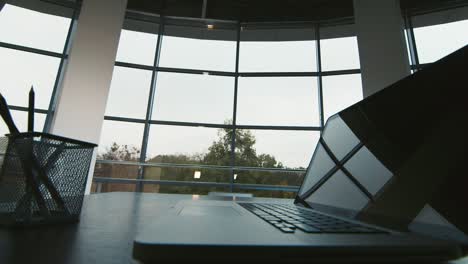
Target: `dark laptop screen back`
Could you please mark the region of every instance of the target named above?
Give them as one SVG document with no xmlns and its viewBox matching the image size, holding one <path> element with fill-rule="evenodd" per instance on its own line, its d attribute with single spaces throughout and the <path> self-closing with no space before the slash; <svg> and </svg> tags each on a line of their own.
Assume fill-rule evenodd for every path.
<svg viewBox="0 0 468 264">
<path fill-rule="evenodd" d="M 465 95 L 468 83 L 468 45 L 452 54 L 331 117 L 327 122 L 297 197 L 298 201 L 320 210 L 355 218 L 362 221 L 399 230 L 422 232 L 449 239 L 454 239 L 468 243 L 468 183 L 468 97 Z"/>
</svg>

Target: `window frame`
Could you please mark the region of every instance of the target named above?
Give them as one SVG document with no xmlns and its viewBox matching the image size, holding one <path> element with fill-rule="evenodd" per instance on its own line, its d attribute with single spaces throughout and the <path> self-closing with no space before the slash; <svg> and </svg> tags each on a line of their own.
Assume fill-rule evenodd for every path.
<svg viewBox="0 0 468 264">
<path fill-rule="evenodd" d="M 73 33 L 76 27 L 76 24 L 79 16 L 79 12 L 81 5 L 80 3 L 47 3 L 47 5 L 53 5 L 59 8 L 65 9 L 71 13 L 70 22 L 62 51 L 62 53 L 21 45 L 0 41 L 0 48 L 11 49 L 17 51 L 30 53 L 52 57 L 60 59 L 48 106 L 48 109 L 34 108 L 34 113 L 46 114 L 44 126 L 41 131 L 45 133 L 50 132 L 54 113 L 55 113 L 58 91 L 62 81 L 65 67 L 68 59 L 68 55 L 71 44 Z M 9 105 L 10 110 L 14 110 L 27 112 L 28 108 L 23 106 L 13 105 Z"/>
<path fill-rule="evenodd" d="M 222 166 L 198 164 L 152 163 L 146 161 L 150 126 L 155 125 L 182 126 L 232 129 L 235 134 L 238 129 L 272 130 L 291 131 L 317 131 L 321 133 L 325 124 L 323 107 L 322 76 L 362 73 L 360 69 L 351 69 L 327 71 L 322 71 L 321 64 L 320 29 L 323 25 L 318 23 L 304 23 L 303 27 L 313 27 L 316 41 L 315 50 L 316 55 L 317 71 L 305 72 L 243 72 L 239 70 L 241 31 L 244 24 L 237 21 L 225 22 L 236 25 L 236 52 L 235 71 L 231 72 L 208 70 L 159 67 L 159 60 L 161 51 L 162 41 L 165 35 L 164 30 L 166 24 L 177 23 L 177 18 L 168 18 L 157 16 L 144 19 L 145 23 L 152 19 L 158 28 L 158 37 L 154 62 L 152 66 L 115 61 L 115 66 L 127 67 L 152 71 L 152 76 L 146 119 L 125 118 L 105 115 L 104 120 L 144 123 L 145 127 L 141 148 L 140 160 L 130 163 L 139 167 L 140 171 L 137 179 L 119 179 L 94 177 L 93 182 L 99 186 L 108 182 L 123 182 L 136 184 L 136 192 L 142 192 L 144 184 L 172 185 L 185 186 L 226 187 L 232 192 L 236 190 L 257 190 L 270 191 L 297 192 L 300 186 L 288 186 L 245 184 L 235 183 L 235 171 L 254 171 L 277 172 L 305 174 L 306 169 L 247 167 L 237 166 L 235 160 L 236 141 L 234 136 L 231 143 L 230 166 Z M 309 126 L 259 125 L 243 125 L 237 123 L 237 106 L 239 77 L 316 77 L 317 85 L 310 88 L 318 91 L 319 126 Z M 160 120 L 152 118 L 153 106 L 155 102 L 157 86 L 156 82 L 159 72 L 164 72 L 223 76 L 228 77 L 234 77 L 234 90 L 232 116 L 232 124 L 222 124 Z M 174 167 L 197 168 L 206 168 L 227 170 L 231 173 L 230 182 L 226 183 L 195 181 L 186 181 L 182 182 L 159 180 L 144 180 L 144 172 L 146 167 Z M 127 12 L 126 19 L 141 20 L 141 14 L 134 14 Z M 106 164 L 123 163 L 119 161 L 98 160 L 97 163 Z M 192 23 L 206 27 L 206 23 L 201 20 Z M 345 20 L 344 24 L 354 23 L 354 20 Z M 182 24 L 188 22 L 182 20 Z"/>
</svg>

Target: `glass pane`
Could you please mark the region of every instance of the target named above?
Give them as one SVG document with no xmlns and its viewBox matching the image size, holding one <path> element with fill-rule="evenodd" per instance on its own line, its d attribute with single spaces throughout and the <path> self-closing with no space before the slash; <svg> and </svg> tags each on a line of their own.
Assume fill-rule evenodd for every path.
<svg viewBox="0 0 468 264">
<path fill-rule="evenodd" d="M 152 125 L 150 129 L 147 158 L 147 162 L 177 163 L 182 164 L 201 164 L 230 165 L 230 145 L 225 144 L 229 140 L 225 138 L 229 130 L 200 127 L 170 126 L 162 125 Z"/>
<path fill-rule="evenodd" d="M 154 107 L 152 117 L 153 120 L 161 120 L 180 121 L 204 123 L 215 123 L 222 124 L 227 122 L 231 123 L 233 110 L 234 78 L 221 76 L 159 72 L 158 74 Z"/>
<path fill-rule="evenodd" d="M 28 118 L 28 114 L 26 111 L 22 111 L 10 110 L 11 115 L 14 122 L 20 132 L 26 132 L 27 130 Z M 41 132 L 42 132 L 45 123 L 46 115 L 44 114 L 38 113 L 34 113 L 34 131 Z M 4 124 L 3 120 L 0 120 L 0 137 L 6 134 L 10 133 L 7 126 Z"/>
<path fill-rule="evenodd" d="M 268 130 L 237 130 L 236 137 L 236 166 L 245 166 L 275 168 L 306 168 L 317 143 L 320 135 L 318 131 L 290 131 Z"/>
<path fill-rule="evenodd" d="M 225 187 L 217 187 L 195 186 L 177 186 L 167 185 L 147 184 L 143 184 L 143 192 L 148 193 L 166 193 L 187 194 L 202 195 L 206 195 L 210 192 L 229 192 L 229 188 Z M 191 199 L 197 199 L 200 197 L 195 196 Z"/>
<path fill-rule="evenodd" d="M 242 189 L 234 187 L 234 192 L 239 193 L 248 193 L 253 194 L 254 197 L 259 197 L 278 198 L 287 198 L 291 199 L 295 198 L 296 194 L 296 192 L 278 191 L 258 190 Z"/>
<path fill-rule="evenodd" d="M 92 192 L 95 193 L 118 192 L 135 192 L 136 190 L 136 184 L 132 183 L 98 183 L 94 182 L 93 184 L 95 187 L 92 186 Z"/>
<path fill-rule="evenodd" d="M 270 78 L 264 77 L 245 77 L 239 79 L 237 117 L 237 123 L 245 125 L 270 125 L 293 126 L 319 126 L 319 119 L 317 81 L 315 77 L 274 77 Z"/>
<path fill-rule="evenodd" d="M 140 155 L 144 126 L 143 124 L 116 121 L 104 120 L 103 126 L 101 132 L 100 141 L 98 149 L 98 159 L 116 160 L 138 161 Z"/>
<path fill-rule="evenodd" d="M 336 164 L 334 163 L 321 144 L 318 144 L 313 156 L 306 175 L 303 183 L 299 192 L 301 195 L 308 191 L 315 186 L 315 184 L 319 182 L 331 169 L 335 167 Z"/>
<path fill-rule="evenodd" d="M 391 171 L 386 168 L 366 147 L 364 147 L 358 152 L 344 165 L 349 172 L 373 195 L 377 194 L 385 184 L 385 183 L 389 181 L 393 175 Z"/>
<path fill-rule="evenodd" d="M 6 4 L 0 12 L 0 41 L 9 43 L 41 49 L 62 53 L 63 51 L 67 34 L 70 24 L 71 19 L 63 17 L 51 15 L 30 10 L 7 4 Z"/>
<path fill-rule="evenodd" d="M 360 68 L 360 64 L 357 37 L 345 37 L 343 38 L 325 39 L 321 40 L 321 54 L 322 70 L 325 71 L 339 70 L 358 69 Z"/>
<path fill-rule="evenodd" d="M 97 162 L 95 166 L 94 173 L 93 177 L 108 178 L 114 178 L 133 179 L 137 179 L 138 175 L 139 166 L 132 165 L 114 164 L 109 164 L 101 163 Z M 97 158 L 99 159 L 109 160 L 111 158 L 101 156 Z"/>
<path fill-rule="evenodd" d="M 308 202 L 321 204 L 330 206 L 358 211 L 364 207 L 368 203 L 368 199 L 354 184 L 342 171 L 338 171 L 316 191 L 310 196 L 305 200 Z"/>
<path fill-rule="evenodd" d="M 164 67 L 194 69 L 220 71 L 227 71 L 231 72 L 235 71 L 236 45 L 236 41 L 218 40 L 218 35 L 226 35 L 231 39 L 235 39 L 236 30 L 221 30 L 202 28 L 187 28 L 175 26 L 165 26 L 166 35 L 162 38 L 162 46 L 159 66 Z M 194 36 L 191 38 L 169 36 L 173 33 L 180 34 L 180 32 L 187 33 L 183 35 Z"/>
<path fill-rule="evenodd" d="M 239 60 L 239 72 L 312 72 L 317 70 L 316 51 L 316 42 L 312 40 L 304 41 L 242 41 L 242 32 L 241 37 Z"/>
<path fill-rule="evenodd" d="M 468 44 L 468 24 L 468 20 L 461 21 L 438 25 L 415 28 L 414 32 L 419 61 L 421 63 L 431 63 L 463 47 Z"/>
<path fill-rule="evenodd" d="M 322 80 L 323 88 L 323 95 L 324 115 L 325 121 L 332 115 L 342 110 L 363 99 L 363 94 L 361 78 L 361 74 L 352 74 L 348 75 L 324 76 Z"/>
<path fill-rule="evenodd" d="M 117 54 L 116 61 L 133 63 L 138 64 L 148 65 L 152 66 L 154 63 L 154 58 L 156 50 L 157 40 L 158 36 L 154 34 L 147 33 L 127 30 L 122 30 L 121 33 L 118 48 Z M 156 24 L 155 27 L 159 27 Z"/>
<path fill-rule="evenodd" d="M 334 155 L 338 160 L 342 160 L 350 151 L 360 143 L 360 141 L 353 132 L 341 118 L 338 114 L 329 119 L 324 129 L 322 136 L 326 144 Z"/>
<path fill-rule="evenodd" d="M 201 168 L 192 168 L 170 167 L 144 167 L 144 179 L 149 180 L 157 180 L 180 181 L 209 182 L 226 182 L 224 183 L 230 182 L 231 172 L 230 170 L 221 170 Z"/>
<path fill-rule="evenodd" d="M 124 117 L 145 119 L 152 73 L 151 71 L 135 69 L 123 67 L 114 67 L 110 91 L 106 107 L 106 116 L 115 116 Z"/>
<path fill-rule="evenodd" d="M 22 106 L 28 107 L 28 96 L 31 86 L 34 86 L 35 94 L 35 107 L 41 109 L 48 109 L 48 108 L 57 74 L 60 61 L 58 58 L 41 55 L 4 48 L 0 48 L 0 71 L 3 75 L 0 79 L 0 91 L 7 101 L 9 105 Z"/>
<path fill-rule="evenodd" d="M 266 185 L 289 186 L 299 186 L 301 185 L 304 174 L 303 172 L 294 172 L 272 171 L 264 171 L 250 170 L 246 171 L 242 170 L 243 171 L 234 171 L 234 183 L 239 184 L 259 184 Z"/>
</svg>

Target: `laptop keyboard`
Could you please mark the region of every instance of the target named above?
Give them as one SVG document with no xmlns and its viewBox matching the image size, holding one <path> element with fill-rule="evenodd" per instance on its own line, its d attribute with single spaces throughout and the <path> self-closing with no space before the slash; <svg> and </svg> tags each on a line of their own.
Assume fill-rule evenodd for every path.
<svg viewBox="0 0 468 264">
<path fill-rule="evenodd" d="M 292 205 L 284 204 L 249 203 L 238 203 L 238 204 L 264 220 L 274 226 L 278 229 L 285 233 L 293 233 L 298 229 L 307 233 L 384 233 L 381 231 L 373 228 L 367 227 L 325 215 L 316 212 Z"/>
</svg>

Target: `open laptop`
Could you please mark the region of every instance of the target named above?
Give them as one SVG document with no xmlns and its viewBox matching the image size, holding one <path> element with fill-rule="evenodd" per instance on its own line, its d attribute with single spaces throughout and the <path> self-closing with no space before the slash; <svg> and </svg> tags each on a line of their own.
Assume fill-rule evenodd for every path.
<svg viewBox="0 0 468 264">
<path fill-rule="evenodd" d="M 344 262 L 357 261 L 439 261 L 459 258 L 468 254 L 468 178 L 466 166 L 468 159 L 468 102 L 466 92 L 468 81 L 468 45 L 454 53 L 329 118 L 324 129 L 294 203 L 215 201 L 208 200 L 182 201 L 163 212 L 161 216 L 142 225 L 134 242 L 133 257 L 145 263 L 160 262 L 166 260 L 217 262 L 228 260 L 233 261 L 291 262 L 330 261 Z"/>
</svg>

